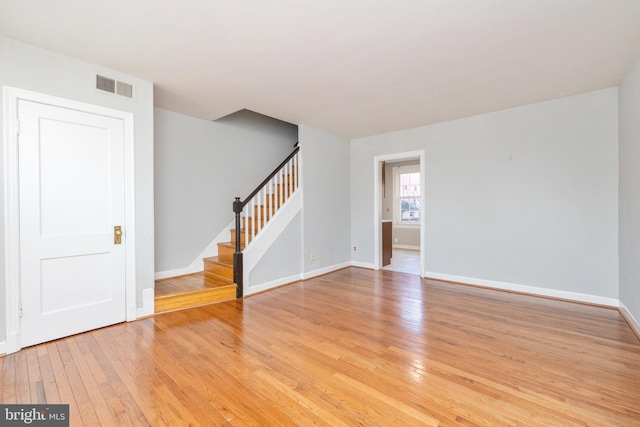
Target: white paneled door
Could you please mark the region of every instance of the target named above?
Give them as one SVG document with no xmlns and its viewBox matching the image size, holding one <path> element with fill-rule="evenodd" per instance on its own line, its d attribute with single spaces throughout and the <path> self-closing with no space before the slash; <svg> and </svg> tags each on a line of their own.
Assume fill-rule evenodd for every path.
<svg viewBox="0 0 640 427">
<path fill-rule="evenodd" d="M 23 347 L 124 321 L 126 313 L 125 286 L 125 266 L 124 123 L 121 119 L 34 102 L 22 100 L 18 102 L 19 131 L 19 182 L 21 341 Z M 118 245 L 117 225 L 124 232 Z"/>
</svg>

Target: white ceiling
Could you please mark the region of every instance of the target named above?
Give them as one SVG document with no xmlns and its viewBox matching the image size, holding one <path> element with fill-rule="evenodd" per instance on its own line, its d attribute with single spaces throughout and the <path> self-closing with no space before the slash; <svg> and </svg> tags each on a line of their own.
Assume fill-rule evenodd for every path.
<svg viewBox="0 0 640 427">
<path fill-rule="evenodd" d="M 0 0 L 0 34 L 27 42 L 152 81 L 155 85 L 155 106 L 211 120 L 244 108 L 296 124 L 307 124 L 351 139 L 473 115 L 618 85 L 640 51 L 640 0 L 182 0 L 54 0 Z"/>
</svg>

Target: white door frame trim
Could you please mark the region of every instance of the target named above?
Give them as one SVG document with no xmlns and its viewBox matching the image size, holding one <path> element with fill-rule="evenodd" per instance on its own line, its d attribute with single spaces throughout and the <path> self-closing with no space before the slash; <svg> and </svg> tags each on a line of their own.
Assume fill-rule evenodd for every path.
<svg viewBox="0 0 640 427">
<path fill-rule="evenodd" d="M 382 268 L 382 257 L 381 244 L 382 224 L 381 220 L 382 216 L 381 185 L 381 171 L 380 173 L 381 162 L 414 158 L 419 158 L 421 178 L 421 191 L 420 200 L 421 208 L 424 209 L 426 202 L 426 197 L 425 193 L 426 185 L 425 150 L 413 151 L 375 156 L 374 159 L 374 259 L 374 269 L 378 270 Z M 423 214 L 421 209 L 420 224 L 420 276 L 424 278 L 425 266 L 425 245 L 426 215 Z"/>
<path fill-rule="evenodd" d="M 22 100 L 39 103 L 111 117 L 123 120 L 124 128 L 125 159 L 124 163 L 125 185 L 125 273 L 126 321 L 134 321 L 137 317 L 135 267 L 135 226 L 134 147 L 134 114 L 10 87 L 4 87 L 3 93 L 4 113 L 4 227 L 6 314 L 6 354 L 12 353 L 21 349 L 21 333 L 19 312 L 20 290 L 19 178 L 18 159 L 18 102 Z"/>
</svg>

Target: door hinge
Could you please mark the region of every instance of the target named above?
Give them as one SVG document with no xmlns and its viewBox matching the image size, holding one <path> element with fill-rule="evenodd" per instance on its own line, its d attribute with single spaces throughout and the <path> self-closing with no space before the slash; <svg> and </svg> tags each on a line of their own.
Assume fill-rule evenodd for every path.
<svg viewBox="0 0 640 427">
<path fill-rule="evenodd" d="M 19 301 L 18 314 L 20 318 L 23 316 L 23 313 L 22 300 Z"/>
<path fill-rule="evenodd" d="M 16 134 L 19 135 L 20 133 L 20 120 L 17 119 L 16 122 Z"/>
</svg>

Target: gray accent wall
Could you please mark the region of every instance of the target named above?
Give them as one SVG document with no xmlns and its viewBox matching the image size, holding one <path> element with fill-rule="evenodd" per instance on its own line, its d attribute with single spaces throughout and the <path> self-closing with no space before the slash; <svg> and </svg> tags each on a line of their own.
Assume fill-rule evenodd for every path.
<svg viewBox="0 0 640 427">
<path fill-rule="evenodd" d="M 297 126 L 245 110 L 213 122 L 155 108 L 155 228 L 156 244 L 155 249 L 156 273 L 188 267 L 196 258 L 233 219 L 232 203 L 235 197 L 245 198 L 292 152 L 298 137 Z"/>
<path fill-rule="evenodd" d="M 640 56 L 629 71 L 619 89 L 620 141 L 620 231 L 619 255 L 620 261 L 620 300 L 632 314 L 636 321 L 640 323 Z"/>
<path fill-rule="evenodd" d="M 350 247 L 350 178 L 349 141 L 335 135 L 304 125 L 300 125 L 300 141 L 302 160 L 301 168 L 303 191 L 303 257 L 304 273 L 321 272 L 333 267 L 349 263 L 351 258 Z M 315 254 L 315 259 L 311 260 L 311 253 Z"/>
<path fill-rule="evenodd" d="M 594 92 L 433 125 L 353 140 L 351 144 L 351 240 L 360 249 L 352 255 L 353 262 L 373 265 L 374 156 L 425 150 L 427 223 L 424 231 L 426 272 L 536 287 L 618 299 L 618 108 L 617 87 Z"/>
<path fill-rule="evenodd" d="M 153 88 L 152 83 L 92 64 L 8 38 L 0 36 L 0 87 L 8 86 L 85 103 L 132 113 L 134 117 L 135 159 L 135 207 L 137 308 L 142 308 L 142 290 L 154 287 L 153 176 Z M 129 83 L 134 86 L 134 99 L 129 99 L 95 90 L 96 73 Z M 0 245 L 0 306 L 4 314 L 6 292 L 5 286 L 4 245 Z M 0 318 L 0 342 L 5 340 L 6 323 L 3 314 Z M 4 109 L 0 119 L 0 133 L 4 136 Z M 0 239 L 4 240 L 4 218 L 0 222 Z M 4 170 L 0 174 L 0 179 L 4 180 Z M 0 162 L 0 168 L 4 168 L 4 162 Z M 0 191 L 4 191 L 4 185 L 0 185 Z M 4 216 L 4 211 L 0 209 L 0 215 Z"/>
</svg>

